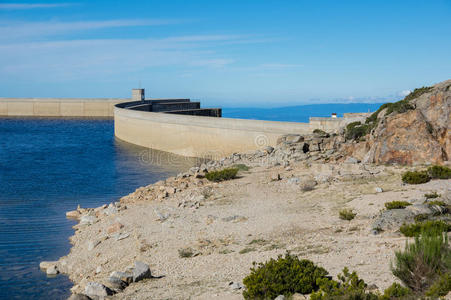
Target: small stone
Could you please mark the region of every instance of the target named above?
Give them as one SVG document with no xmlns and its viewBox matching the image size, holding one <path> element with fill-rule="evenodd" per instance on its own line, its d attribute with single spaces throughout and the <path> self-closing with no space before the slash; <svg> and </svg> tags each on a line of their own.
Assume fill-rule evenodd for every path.
<svg viewBox="0 0 451 300">
<path fill-rule="evenodd" d="M 376 193 L 382 193 L 383 191 L 384 190 L 380 187 L 376 187 L 375 190 Z"/>
<path fill-rule="evenodd" d="M 280 181 L 281 179 L 281 178 L 280 174 L 276 173 L 277 174 L 272 174 L 271 177 L 271 181 Z"/>
<path fill-rule="evenodd" d="M 89 241 L 87 245 L 87 249 L 88 251 L 92 251 L 96 246 L 100 244 L 100 241 L 98 240 L 94 241 Z"/>
<path fill-rule="evenodd" d="M 39 266 L 40 268 L 41 269 L 45 271 L 50 267 L 54 266 L 58 263 L 55 261 L 42 261 Z"/>
<path fill-rule="evenodd" d="M 111 234 L 112 233 L 119 231 L 120 229 L 124 227 L 124 225 L 118 222 L 115 223 L 111 225 L 107 228 L 107 233 Z"/>
<path fill-rule="evenodd" d="M 107 287 L 102 284 L 95 282 L 88 282 L 88 283 L 85 288 L 85 294 L 89 296 L 90 297 L 105 297 L 113 294 L 113 291 Z"/>
<path fill-rule="evenodd" d="M 357 158 L 352 157 L 348 157 L 344 162 L 344 163 L 351 164 L 355 164 L 359 163 L 359 160 L 355 159 Z"/>
<path fill-rule="evenodd" d="M 73 294 L 67 299 L 70 300 L 91 300 L 91 298 L 83 294 Z"/>
<path fill-rule="evenodd" d="M 48 267 L 46 270 L 46 274 L 49 275 L 57 275 L 59 272 L 56 266 L 57 265 L 55 265 Z"/>
<path fill-rule="evenodd" d="M 72 219 L 80 219 L 81 215 L 79 211 L 77 210 L 72 210 L 74 211 L 70 211 L 66 212 L 66 217 Z"/>
<path fill-rule="evenodd" d="M 291 177 L 293 178 L 289 178 L 288 181 L 289 184 L 299 184 L 300 180 L 298 177 Z"/>
<path fill-rule="evenodd" d="M 80 220 L 80 224 L 85 225 L 91 225 L 95 223 L 97 219 L 95 216 L 89 215 L 86 215 L 82 216 Z"/>
<path fill-rule="evenodd" d="M 274 148 L 270 146 L 267 146 L 262 150 L 268 154 L 271 154 L 274 150 Z"/>
<path fill-rule="evenodd" d="M 291 298 L 293 300 L 306 300 L 307 298 L 307 297 L 299 293 L 296 293 L 292 295 Z"/>
<path fill-rule="evenodd" d="M 129 283 L 133 282 L 133 274 L 129 272 L 123 272 L 115 271 L 110 274 L 110 278 L 114 277 L 119 279 L 129 284 Z"/>
<path fill-rule="evenodd" d="M 96 269 L 95 273 L 96 271 L 96 275 L 97 274 L 102 272 L 102 267 L 100 266 L 99 265 Z"/>
<path fill-rule="evenodd" d="M 133 281 L 136 282 L 147 278 L 151 278 L 151 273 L 150 269 L 148 265 L 142 262 L 138 261 L 136 261 L 133 270 Z"/>
<path fill-rule="evenodd" d="M 239 290 L 244 288 L 244 287 L 241 283 L 237 282 L 231 282 L 230 281 L 229 286 L 232 290 Z"/>
<path fill-rule="evenodd" d="M 123 233 L 119 234 L 120 233 L 114 235 L 116 241 L 119 241 L 129 237 L 131 235 L 128 233 Z"/>
<path fill-rule="evenodd" d="M 280 295 L 278 296 L 273 300 L 285 300 L 286 299 L 284 295 Z"/>
<path fill-rule="evenodd" d="M 126 282 L 116 277 L 109 277 L 109 282 L 111 285 L 111 287 L 117 290 L 121 290 L 125 289 L 128 285 Z"/>
</svg>

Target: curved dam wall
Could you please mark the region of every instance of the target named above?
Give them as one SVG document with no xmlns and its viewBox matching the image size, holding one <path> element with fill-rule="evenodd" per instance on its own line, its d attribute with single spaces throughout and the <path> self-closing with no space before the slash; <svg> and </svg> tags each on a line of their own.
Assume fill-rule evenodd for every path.
<svg viewBox="0 0 451 300">
<path fill-rule="evenodd" d="M 107 98 L 93 98 L 89 99 L 81 98 L 0 98 L 0 116 L 23 116 L 46 117 L 113 117 L 114 105 L 127 101 L 131 99 Z"/>
<path fill-rule="evenodd" d="M 281 135 L 288 134 L 308 134 L 317 128 L 329 131 L 333 131 L 341 126 L 343 119 L 322 118 L 311 123 L 281 122 L 223 118 L 184 115 L 141 111 L 123 108 L 118 105 L 114 109 L 114 124 L 116 137 L 127 142 L 146 147 L 186 156 L 216 159 L 238 152 L 260 149 L 265 146 L 270 145 L 274 146 Z"/>
</svg>

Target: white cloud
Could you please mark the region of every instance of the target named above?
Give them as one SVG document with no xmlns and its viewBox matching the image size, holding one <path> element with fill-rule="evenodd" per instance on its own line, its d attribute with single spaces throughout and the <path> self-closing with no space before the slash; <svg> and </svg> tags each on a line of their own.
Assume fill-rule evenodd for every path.
<svg viewBox="0 0 451 300">
<path fill-rule="evenodd" d="M 99 29 L 121 27 L 144 26 L 151 26 L 172 24 L 179 23 L 179 20 L 163 19 L 136 19 L 134 20 L 121 19 L 117 20 L 91 21 L 65 22 L 52 21 L 44 22 L 13 22 L 5 23 L 4 21 L 0 23 L 0 40 L 16 40 L 33 38 L 40 38 L 48 36 L 80 31 L 85 31 Z"/>
<path fill-rule="evenodd" d="M 71 3 L 57 3 L 51 4 L 37 3 L 33 4 L 27 3 L 20 3 L 22 4 L 16 3 L 2 3 L 4 4 L 0 4 L 0 9 L 11 10 L 23 10 L 41 8 L 49 8 L 64 7 L 74 5 Z"/>
</svg>

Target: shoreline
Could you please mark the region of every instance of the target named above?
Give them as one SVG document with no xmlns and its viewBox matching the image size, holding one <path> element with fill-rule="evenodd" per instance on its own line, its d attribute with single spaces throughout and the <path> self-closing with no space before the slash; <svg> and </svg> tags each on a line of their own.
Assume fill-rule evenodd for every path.
<svg viewBox="0 0 451 300">
<path fill-rule="evenodd" d="M 53 264 L 58 272 L 67 274 L 74 283 L 72 294 L 83 294 L 89 282 L 97 282 L 117 292 L 111 299 L 169 299 L 242 299 L 242 279 L 249 273 L 253 261 L 263 262 L 287 251 L 311 260 L 326 268 L 334 276 L 345 267 L 355 270 L 367 282 L 382 290 L 395 281 L 388 265 L 396 250 L 404 246 L 406 239 L 391 229 L 375 236 L 371 231 L 374 221 L 385 202 L 402 198 L 412 201 L 431 191 L 447 192 L 451 189 L 450 181 L 436 181 L 417 186 L 403 186 L 399 174 L 408 167 L 366 165 L 356 162 L 338 162 L 338 156 L 327 162 L 312 155 L 281 164 L 269 160 L 270 154 L 264 150 L 240 155 L 233 155 L 218 162 L 208 164 L 138 189 L 114 204 L 93 209 L 82 209 L 67 213 L 71 217 L 80 218 L 80 223 L 74 226 L 75 232 L 70 239 L 72 246 L 70 253 Z M 112 272 L 133 272 L 135 262 L 142 262 L 150 267 L 152 278 L 129 284 L 124 290 L 111 282 Z M 240 171 L 238 179 L 217 183 L 208 182 L 203 176 L 206 171 L 243 163 L 252 168 Z M 355 210 L 357 217 L 350 222 L 338 219 L 338 210 L 344 206 Z"/>
</svg>

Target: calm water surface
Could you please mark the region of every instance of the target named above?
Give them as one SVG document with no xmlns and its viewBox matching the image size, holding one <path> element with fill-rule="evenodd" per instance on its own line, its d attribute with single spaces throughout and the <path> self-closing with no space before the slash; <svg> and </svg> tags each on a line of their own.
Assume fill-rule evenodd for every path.
<svg viewBox="0 0 451 300">
<path fill-rule="evenodd" d="M 55 260 L 68 253 L 70 246 L 68 239 L 73 233 L 72 226 L 76 223 L 65 218 L 65 212 L 76 208 L 79 203 L 83 207 L 94 207 L 114 201 L 142 186 L 176 174 L 194 164 L 193 160 L 131 145 L 114 139 L 113 120 L 85 119 L 58 119 L 0 118 L 0 299 L 66 299 L 69 295 L 69 290 L 72 285 L 67 277 L 60 275 L 50 279 L 39 270 L 39 262 L 43 260 Z"/>
</svg>

